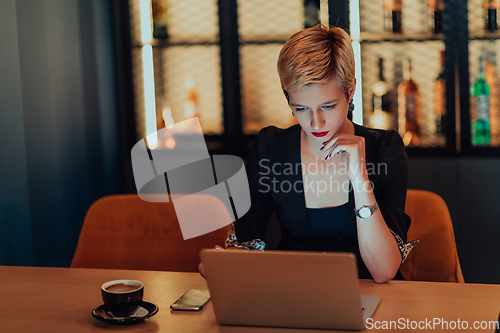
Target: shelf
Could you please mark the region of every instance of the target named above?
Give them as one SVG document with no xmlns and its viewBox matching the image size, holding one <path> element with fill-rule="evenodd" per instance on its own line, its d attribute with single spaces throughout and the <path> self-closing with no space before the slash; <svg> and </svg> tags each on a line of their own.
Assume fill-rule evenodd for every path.
<svg viewBox="0 0 500 333">
<path fill-rule="evenodd" d="M 219 45 L 219 41 L 207 41 L 209 40 L 202 41 L 176 41 L 156 39 L 153 39 L 151 42 L 147 43 L 134 42 L 131 47 L 138 48 L 148 45 L 152 45 L 153 47 L 162 48 L 170 47 L 175 46 L 191 46 L 195 45 L 200 46 L 208 46 Z"/>
<path fill-rule="evenodd" d="M 479 33 L 474 33 L 469 35 L 469 40 L 495 40 L 500 39 L 500 29 L 499 31 L 493 32 L 483 31 Z"/>
<path fill-rule="evenodd" d="M 240 45 L 271 45 L 276 44 L 281 45 L 286 43 L 286 40 L 240 40 Z"/>
<path fill-rule="evenodd" d="M 457 156 L 458 154 L 455 150 L 451 150 L 445 147 L 405 147 L 406 152 L 408 157 L 418 157 L 423 156 L 430 157 L 428 156 L 437 157 L 448 157 Z"/>
<path fill-rule="evenodd" d="M 132 47 L 136 48 L 140 48 L 146 45 L 151 45 L 156 48 L 165 48 L 175 46 L 210 46 L 219 45 L 219 41 L 194 41 L 196 42 L 188 41 L 174 41 L 155 39 L 148 43 L 143 43 L 137 42 L 133 43 Z M 243 40 L 238 43 L 241 45 L 283 45 L 287 40 Z"/>
<path fill-rule="evenodd" d="M 427 41 L 443 41 L 443 34 L 431 34 L 433 33 L 425 34 L 403 34 L 381 33 L 377 34 L 371 33 L 360 33 L 360 42 L 365 43 L 393 42 Z"/>
</svg>

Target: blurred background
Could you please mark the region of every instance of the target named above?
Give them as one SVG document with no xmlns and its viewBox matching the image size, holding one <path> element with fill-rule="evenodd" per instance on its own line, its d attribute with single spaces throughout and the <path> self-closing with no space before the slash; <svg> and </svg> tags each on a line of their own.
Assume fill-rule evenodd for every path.
<svg viewBox="0 0 500 333">
<path fill-rule="evenodd" d="M 280 87 L 276 66 L 277 55 L 288 37 L 295 32 L 318 23 L 340 26 L 350 33 L 356 55 L 357 83 L 353 121 L 371 127 L 397 130 L 404 140 L 410 161 L 409 188 L 430 190 L 442 196 L 450 209 L 464 277 L 467 282 L 500 283 L 500 241 L 500 218 L 496 211 L 500 198 L 500 93 L 499 89 L 500 35 L 497 16 L 500 2 L 484 0 L 219 0 L 91 0 L 2 0 L 0 4 L 0 127 L 0 265 L 69 266 L 85 214 L 92 202 L 105 195 L 136 192 L 130 160 L 131 147 L 140 139 L 170 124 L 198 116 L 211 154 L 232 154 L 245 158 L 259 129 L 271 125 L 284 128 L 295 124 Z M 161 148 L 162 142 L 148 139 L 150 149 Z"/>
</svg>

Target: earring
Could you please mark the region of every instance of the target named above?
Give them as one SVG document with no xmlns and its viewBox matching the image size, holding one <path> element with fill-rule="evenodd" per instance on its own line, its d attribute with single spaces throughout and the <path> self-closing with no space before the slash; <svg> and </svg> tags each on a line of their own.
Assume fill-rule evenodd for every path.
<svg viewBox="0 0 500 333">
<path fill-rule="evenodd" d="M 349 109 L 348 107 L 349 112 L 353 112 L 354 110 L 354 105 L 352 99 L 349 103 Z"/>
</svg>

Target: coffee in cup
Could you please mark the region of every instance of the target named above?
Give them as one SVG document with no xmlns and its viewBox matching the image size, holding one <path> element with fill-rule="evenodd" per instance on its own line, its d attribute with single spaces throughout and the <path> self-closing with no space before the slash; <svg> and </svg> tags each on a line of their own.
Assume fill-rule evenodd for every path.
<svg viewBox="0 0 500 333">
<path fill-rule="evenodd" d="M 142 282 L 135 280 L 115 280 L 104 283 L 102 286 L 101 289 L 102 298 L 105 304 L 110 305 L 131 305 L 138 302 L 142 301 L 144 288 Z"/>
</svg>

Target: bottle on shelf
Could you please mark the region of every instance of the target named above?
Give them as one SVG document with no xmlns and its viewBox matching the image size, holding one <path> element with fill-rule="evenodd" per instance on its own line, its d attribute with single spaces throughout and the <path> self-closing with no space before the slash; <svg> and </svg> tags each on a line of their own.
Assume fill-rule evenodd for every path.
<svg viewBox="0 0 500 333">
<path fill-rule="evenodd" d="M 402 33 L 402 0 L 384 0 L 385 8 L 385 26 L 387 32 L 398 33 Z"/>
<path fill-rule="evenodd" d="M 172 115 L 172 111 L 170 107 L 166 106 L 162 109 L 161 117 L 162 115 L 163 126 L 161 127 L 169 127 L 173 125 L 174 125 L 174 120 Z"/>
<path fill-rule="evenodd" d="M 403 80 L 398 87 L 398 130 L 403 139 L 405 146 L 420 146 L 420 125 L 421 121 L 420 117 L 420 95 L 418 85 L 412 80 L 411 73 L 411 59 L 408 57 L 403 57 Z"/>
<path fill-rule="evenodd" d="M 193 76 L 189 75 L 186 78 L 185 85 L 186 93 L 184 103 L 184 116 L 185 120 L 197 117 L 201 125 L 201 121 L 199 111 L 199 96 L 198 91 L 196 87 L 196 82 Z M 193 128 L 188 130 L 189 133 L 195 133 L 197 129 Z"/>
<path fill-rule="evenodd" d="M 304 20 L 305 28 L 308 28 L 313 27 L 320 23 L 320 0 L 304 0 Z"/>
<path fill-rule="evenodd" d="M 445 122 L 446 114 L 446 103 L 445 90 L 446 92 L 444 73 L 444 51 L 441 51 L 440 59 L 441 63 L 441 69 L 439 74 L 434 82 L 434 111 L 436 118 L 436 135 L 444 135 L 446 132 L 446 120 Z"/>
<path fill-rule="evenodd" d="M 152 6 L 153 30 L 153 38 L 160 39 L 169 39 L 168 26 L 168 7 L 167 0 L 152 0 L 151 4 Z"/>
<path fill-rule="evenodd" d="M 176 142 L 173 134 L 172 131 L 167 131 L 162 133 L 164 133 L 161 138 L 161 147 L 164 148 L 171 149 L 175 148 Z M 163 123 L 164 127 L 171 129 L 174 125 L 174 121 L 171 108 L 167 106 L 166 106 L 162 109 L 161 116 L 162 114 Z"/>
<path fill-rule="evenodd" d="M 379 74 L 378 81 L 375 82 L 373 86 L 373 113 L 370 120 L 370 126 L 375 128 L 388 129 L 392 129 L 392 118 L 390 112 L 390 106 L 388 92 L 389 94 L 389 88 L 383 74 L 384 70 L 383 65 L 384 58 L 379 58 L 378 61 Z"/>
<path fill-rule="evenodd" d="M 484 65 L 485 79 L 489 86 L 490 90 L 490 115 L 489 119 L 490 129 L 491 138 L 490 143 L 491 146 L 500 146 L 499 138 L 498 133 L 500 128 L 499 123 L 499 119 L 500 113 L 496 111 L 499 104 L 500 106 L 499 100 L 497 79 L 496 68 L 496 57 L 492 58 L 485 57 Z"/>
<path fill-rule="evenodd" d="M 444 32 L 443 25 L 444 0 L 429 0 L 428 3 L 432 30 L 434 34 L 440 34 Z"/>
<path fill-rule="evenodd" d="M 475 101 L 476 117 L 472 130 L 472 141 L 473 145 L 490 145 L 491 140 L 490 123 L 490 89 L 488 84 L 485 79 L 484 66 L 484 61 L 481 56 L 479 59 L 479 68 L 478 77 L 473 87 L 473 94 Z"/>
<path fill-rule="evenodd" d="M 497 10 L 500 9 L 500 0 L 483 0 L 484 15 L 485 25 L 485 30 L 488 31 L 493 32 L 497 30 L 498 29 L 497 20 Z"/>
</svg>

